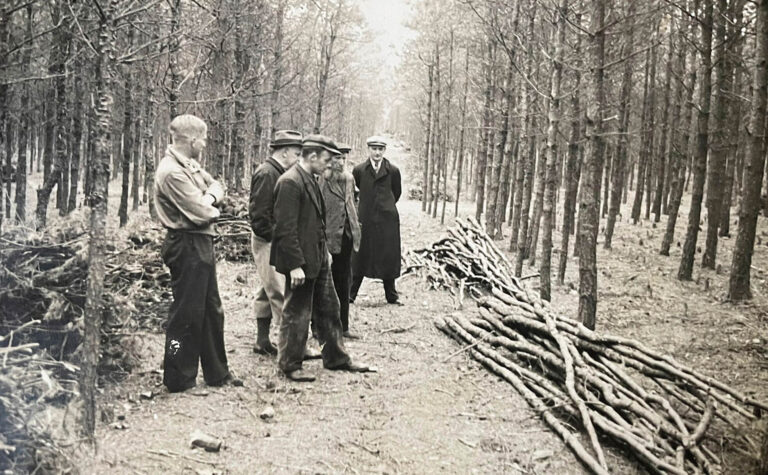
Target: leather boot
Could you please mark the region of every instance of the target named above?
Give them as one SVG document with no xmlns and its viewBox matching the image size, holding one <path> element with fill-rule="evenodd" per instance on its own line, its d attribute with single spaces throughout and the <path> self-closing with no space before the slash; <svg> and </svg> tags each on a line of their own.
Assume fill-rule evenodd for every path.
<svg viewBox="0 0 768 475">
<path fill-rule="evenodd" d="M 271 320 L 270 318 L 263 318 L 261 319 L 257 319 L 257 340 L 253 350 L 256 354 L 273 355 L 277 355 L 277 350 L 270 341 L 269 335 Z"/>
</svg>

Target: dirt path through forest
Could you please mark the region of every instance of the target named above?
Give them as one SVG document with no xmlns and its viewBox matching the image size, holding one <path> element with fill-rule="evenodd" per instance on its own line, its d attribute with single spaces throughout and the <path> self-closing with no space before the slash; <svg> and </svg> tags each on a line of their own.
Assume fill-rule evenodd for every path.
<svg viewBox="0 0 768 475">
<path fill-rule="evenodd" d="M 181 394 L 167 394 L 160 383 L 159 367 L 163 335 L 144 335 L 137 342 L 144 357 L 142 364 L 124 383 L 109 390 L 100 403 L 115 418 L 112 424 L 102 424 L 98 430 L 99 452 L 95 460 L 82 463 L 81 468 L 90 473 L 222 472 L 227 473 L 421 473 L 438 472 L 581 473 L 579 464 L 508 385 L 485 372 L 464 353 L 453 356 L 459 346 L 434 329 L 432 317 L 456 310 L 449 294 L 431 291 L 417 276 L 407 276 L 398 282 L 404 306 L 386 305 L 380 282 L 365 281 L 356 303 L 351 308 L 351 326 L 363 339 L 346 342 L 353 358 L 379 368 L 376 374 L 352 374 L 325 371 L 318 360 L 307 365 L 318 373 L 318 380 L 311 384 L 291 383 L 277 373 L 274 359 L 251 353 L 256 330 L 251 310 L 255 274 L 251 265 L 221 262 L 218 271 L 226 318 L 225 334 L 231 367 L 246 381 L 243 388 L 207 388 L 199 377 L 197 389 Z M 399 205 L 404 249 L 421 246 L 438 238 L 445 227 L 421 214 L 420 202 L 407 200 L 407 189 Z M 190 435 L 196 428 L 223 439 L 224 447 L 218 454 L 190 448 Z M 408 155 L 396 148 L 388 155 L 403 169 Z M 262 421 L 260 414 L 267 407 L 274 408 L 274 418 Z"/>
<path fill-rule="evenodd" d="M 400 278 L 398 286 L 405 306 L 387 306 L 380 283 L 366 280 L 351 311 L 351 328 L 364 338 L 346 343 L 354 358 L 380 369 L 376 374 L 350 374 L 325 371 L 318 360 L 307 365 L 318 373 L 318 380 L 311 384 L 291 383 L 277 373 L 274 359 L 251 353 L 256 331 L 251 307 L 256 277 L 251 263 L 219 262 L 218 275 L 226 315 L 225 336 L 232 368 L 245 380 L 245 388 L 207 388 L 200 378 L 198 388 L 184 394 L 168 394 L 159 382 L 163 335 L 142 333 L 135 340 L 142 364 L 122 384 L 107 388 L 100 402 L 105 421 L 98 427 L 99 454 L 80 458 L 84 473 L 272 473 L 520 473 L 559 474 L 584 473 L 580 464 L 510 386 L 487 372 L 432 325 L 434 316 L 471 309 L 471 302 L 462 310 L 447 292 L 434 291 L 416 275 Z M 602 250 L 602 235 L 599 240 L 600 298 L 598 322 L 601 331 L 636 338 L 759 399 L 768 400 L 768 295 L 768 228 L 761 218 L 754 258 L 756 300 L 736 306 L 723 302 L 728 272 L 701 270 L 697 265 L 693 282 L 679 282 L 675 277 L 687 215 L 682 212 L 670 258 L 657 255 L 663 226 L 618 222 L 613 251 Z M 436 241 L 446 228 L 420 211 L 421 202 L 407 199 L 409 181 L 409 153 L 394 147 L 387 155 L 404 170 L 405 191 L 399 205 L 404 252 Z M 570 261 L 565 286 L 553 286 L 553 306 L 566 316 L 577 314 L 578 261 Z M 215 454 L 189 448 L 190 434 L 198 429 L 224 440 L 223 450 Z M 749 461 L 724 438 L 722 448 L 726 453 L 725 473 L 743 473 Z M 608 448 L 608 464 L 615 473 L 646 473 L 637 463 Z M 717 261 L 728 266 L 733 239 L 722 239 Z M 468 202 L 461 205 L 460 216 L 473 215 L 474 203 Z M 274 409 L 274 418 L 264 420 L 259 416 L 267 407 Z M 452 217 L 452 202 L 446 215 Z"/>
</svg>

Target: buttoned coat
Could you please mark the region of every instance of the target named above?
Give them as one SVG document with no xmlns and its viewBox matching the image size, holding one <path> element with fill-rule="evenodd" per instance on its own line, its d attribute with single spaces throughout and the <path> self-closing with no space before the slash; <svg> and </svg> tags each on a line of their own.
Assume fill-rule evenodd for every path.
<svg viewBox="0 0 768 475">
<path fill-rule="evenodd" d="M 287 276 L 294 268 L 302 267 L 307 279 L 317 279 L 323 260 L 329 258 L 325 242 L 325 208 L 322 195 L 313 176 L 296 164 L 288 170 L 279 178 L 275 187 L 273 213 L 275 221 L 270 258 L 270 263 L 279 272 Z"/>
<path fill-rule="evenodd" d="M 369 159 L 359 164 L 352 170 L 355 182 L 360 191 L 358 213 L 362 229 L 359 251 L 353 255 L 352 272 L 354 276 L 385 279 L 394 279 L 400 275 L 401 265 L 401 248 L 399 215 L 396 204 L 401 194 L 401 175 L 399 169 L 384 157 L 377 174 Z"/>
<path fill-rule="evenodd" d="M 345 170 L 338 181 L 321 178 L 320 185 L 326 207 L 326 234 L 328 251 L 332 254 L 340 254 L 345 225 L 348 220 L 352 239 L 353 250 L 358 251 L 360 246 L 361 230 L 355 203 L 354 192 L 355 185 L 353 176 Z"/>
</svg>

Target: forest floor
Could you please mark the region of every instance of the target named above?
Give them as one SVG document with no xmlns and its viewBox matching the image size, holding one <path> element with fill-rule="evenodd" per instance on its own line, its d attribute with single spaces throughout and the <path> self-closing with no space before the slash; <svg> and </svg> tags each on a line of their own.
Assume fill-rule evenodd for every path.
<svg viewBox="0 0 768 475">
<path fill-rule="evenodd" d="M 319 376 L 315 383 L 292 383 L 278 373 L 274 359 L 252 353 L 256 326 L 251 311 L 256 278 L 252 263 L 218 262 L 219 284 L 226 316 L 225 336 L 231 368 L 246 382 L 244 387 L 210 388 L 198 378 L 198 387 L 183 394 L 169 394 L 162 388 L 160 366 L 163 344 L 162 333 L 141 333 L 134 339 L 141 364 L 122 383 L 106 387 L 98 402 L 107 421 L 97 427 L 98 454 L 78 454 L 78 469 L 85 473 L 432 473 L 583 473 L 583 467 L 508 384 L 491 375 L 433 326 L 433 317 L 458 310 L 454 299 L 445 292 L 433 291 L 416 275 L 405 276 L 397 282 L 404 306 L 386 305 L 381 284 L 366 279 L 356 303 L 351 306 L 351 329 L 363 338 L 345 342 L 354 360 L 378 367 L 378 373 L 356 374 L 325 371 L 318 360 L 305 365 Z M 681 246 L 673 245 L 671 258 L 657 255 L 663 226 L 618 222 L 613 251 L 602 250 L 602 235 L 598 242 L 599 288 L 598 330 L 637 339 L 764 401 L 768 398 L 768 300 L 763 296 L 768 286 L 768 220 L 760 219 L 752 280 L 757 296 L 749 304 L 733 305 L 724 301 L 733 239 L 721 239 L 718 260 L 726 271 L 702 271 L 698 259 L 693 282 L 678 282 L 676 275 Z M 447 227 L 421 213 L 420 202 L 407 199 L 411 155 L 395 147 L 387 155 L 404 170 L 406 189 L 399 204 L 404 252 L 427 245 L 441 237 Z M 571 259 L 565 285 L 553 287 L 553 307 L 566 315 L 577 314 L 578 262 Z M 190 448 L 190 436 L 196 429 L 223 439 L 223 449 L 218 454 Z M 617 450 L 608 450 L 608 463 L 616 473 L 645 473 L 644 469 Z M 723 439 L 727 473 L 746 472 L 749 457 L 733 451 L 728 439 Z M 681 213 L 676 242 L 682 240 L 687 214 Z M 473 214 L 474 204 L 469 202 L 460 206 L 460 216 Z M 259 416 L 270 407 L 275 416 L 263 419 Z M 447 215 L 452 216 L 453 203 L 448 203 Z"/>
</svg>

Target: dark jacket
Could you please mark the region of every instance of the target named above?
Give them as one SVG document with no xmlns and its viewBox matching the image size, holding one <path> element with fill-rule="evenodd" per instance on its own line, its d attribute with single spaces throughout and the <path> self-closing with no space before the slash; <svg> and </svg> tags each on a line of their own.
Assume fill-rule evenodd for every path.
<svg viewBox="0 0 768 475">
<path fill-rule="evenodd" d="M 306 278 L 313 279 L 317 277 L 321 266 L 328 253 L 325 243 L 325 208 L 321 192 L 313 176 L 304 170 L 297 164 L 284 173 L 277 181 L 274 194 L 275 198 L 273 212 L 275 223 L 270 256 L 270 264 L 274 266 L 278 272 L 287 275 L 295 268 L 302 267 Z"/>
<path fill-rule="evenodd" d="M 273 215 L 274 189 L 278 179 L 286 170 L 274 158 L 268 158 L 265 162 L 260 165 L 252 175 L 249 202 L 249 216 L 251 227 L 255 235 L 266 241 L 272 241 L 273 228 L 275 223 Z"/>
<path fill-rule="evenodd" d="M 342 238 L 347 226 L 352 239 L 353 250 L 359 250 L 361 234 L 360 225 L 355 204 L 354 191 L 355 187 L 354 178 L 350 173 L 345 171 L 341 176 L 339 181 L 332 181 L 321 177 L 320 184 L 326 208 L 326 233 L 328 250 L 332 254 L 337 254 L 341 252 Z"/>
<path fill-rule="evenodd" d="M 377 174 L 375 174 L 369 159 L 354 167 L 353 174 L 359 193 L 359 204 L 358 213 L 362 228 L 360 249 L 353 257 L 353 275 L 375 278 L 392 279 L 400 276 L 401 262 L 401 251 L 399 217 L 396 204 L 401 194 L 401 177 L 399 169 L 388 160 L 384 158 Z"/>
</svg>

